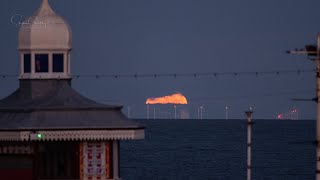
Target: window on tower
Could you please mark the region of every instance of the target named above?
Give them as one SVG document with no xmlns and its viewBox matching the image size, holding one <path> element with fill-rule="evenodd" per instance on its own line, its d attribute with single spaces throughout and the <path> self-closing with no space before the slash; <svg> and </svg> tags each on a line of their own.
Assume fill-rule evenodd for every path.
<svg viewBox="0 0 320 180">
<path fill-rule="evenodd" d="M 53 57 L 52 61 L 53 59 L 53 72 L 64 72 L 64 54 L 53 54 L 52 59 Z"/>
<path fill-rule="evenodd" d="M 48 54 L 36 54 L 35 57 L 35 72 L 48 72 Z"/>
<path fill-rule="evenodd" d="M 31 54 L 24 54 L 23 59 L 24 74 L 25 73 L 30 73 L 31 71 Z"/>
</svg>

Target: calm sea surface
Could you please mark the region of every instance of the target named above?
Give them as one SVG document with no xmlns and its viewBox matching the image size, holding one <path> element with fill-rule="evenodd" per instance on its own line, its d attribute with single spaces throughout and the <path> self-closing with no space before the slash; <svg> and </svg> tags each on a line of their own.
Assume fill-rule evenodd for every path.
<svg viewBox="0 0 320 180">
<path fill-rule="evenodd" d="M 135 120 L 138 122 L 145 124 L 147 128 L 145 140 L 129 141 L 121 141 L 121 175 L 124 180 L 213 180 L 219 179 L 242 180 L 246 180 L 246 156 L 247 126 L 245 120 Z M 252 130 L 252 180 L 302 180 L 315 179 L 315 144 L 313 143 L 315 139 L 315 121 L 307 120 L 292 121 L 266 120 L 255 120 Z"/>
</svg>

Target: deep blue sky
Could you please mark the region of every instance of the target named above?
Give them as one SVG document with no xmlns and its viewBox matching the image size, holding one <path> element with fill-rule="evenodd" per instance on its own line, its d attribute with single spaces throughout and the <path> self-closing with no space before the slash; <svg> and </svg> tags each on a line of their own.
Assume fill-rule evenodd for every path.
<svg viewBox="0 0 320 180">
<path fill-rule="evenodd" d="M 73 32 L 72 74 L 121 74 L 218 72 L 265 71 L 299 69 L 311 69 L 315 66 L 303 56 L 296 56 L 285 54 L 286 50 L 314 43 L 318 32 L 320 32 L 320 1 L 316 0 L 246 0 L 242 1 L 232 0 L 98 0 L 91 1 L 60 0 L 51 0 L 50 4 L 57 13 L 64 17 L 71 27 Z M 73 86 L 81 93 L 93 99 L 110 103 L 123 104 L 125 114 L 129 105 L 132 117 L 146 117 L 146 107 L 143 102 L 149 97 L 163 96 L 176 92 L 182 92 L 190 102 L 188 106 L 179 106 L 178 110 L 188 111 L 191 117 L 197 117 L 197 107 L 203 105 L 205 109 L 204 118 L 225 118 L 225 106 L 230 106 L 229 118 L 244 118 L 243 111 L 253 106 L 255 118 L 275 118 L 278 113 L 287 112 L 293 107 L 299 108 L 301 119 L 315 119 L 315 102 L 293 102 L 290 98 L 314 98 L 315 82 L 314 73 L 304 73 L 298 76 L 297 74 L 259 76 L 259 77 L 250 76 L 207 78 L 188 78 L 132 79 L 88 79 L 82 78 L 73 80 Z M 1 54 L 0 67 L 0 74 L 18 74 L 19 66 L 17 46 L 18 29 L 9 21 L 14 14 L 31 15 L 40 6 L 41 0 L 27 1 L 11 0 L 0 2 L 0 50 Z M 18 82 L 16 78 L 0 79 L 0 98 L 5 97 L 18 87 Z M 157 116 L 163 116 L 167 111 L 172 117 L 174 111 L 172 106 L 156 106 Z"/>
</svg>

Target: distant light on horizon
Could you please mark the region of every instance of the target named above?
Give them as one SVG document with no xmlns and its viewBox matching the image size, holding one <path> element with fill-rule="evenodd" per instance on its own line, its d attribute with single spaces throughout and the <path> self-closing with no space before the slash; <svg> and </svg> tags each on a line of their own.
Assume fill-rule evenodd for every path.
<svg viewBox="0 0 320 180">
<path fill-rule="evenodd" d="M 149 98 L 146 100 L 146 104 L 188 104 L 186 97 L 180 93 L 176 93 L 171 95 L 161 97 Z"/>
<path fill-rule="evenodd" d="M 299 118 L 299 110 L 295 108 L 293 109 L 292 109 L 284 113 L 281 113 L 277 115 L 277 119 L 282 120 L 298 120 Z"/>
</svg>

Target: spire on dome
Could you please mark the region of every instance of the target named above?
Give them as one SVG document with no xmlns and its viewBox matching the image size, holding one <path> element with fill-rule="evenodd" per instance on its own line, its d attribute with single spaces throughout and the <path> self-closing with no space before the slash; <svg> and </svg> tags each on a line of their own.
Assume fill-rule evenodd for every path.
<svg viewBox="0 0 320 180">
<path fill-rule="evenodd" d="M 42 2 L 38 9 L 34 12 L 32 16 L 26 18 L 26 25 L 21 25 L 19 32 L 19 50 L 59 50 L 63 49 L 71 50 L 72 46 L 71 47 L 72 35 L 71 30 L 69 26 L 66 21 L 53 10 L 50 6 L 48 0 L 42 0 Z"/>
<path fill-rule="evenodd" d="M 36 11 L 35 15 L 40 16 L 44 16 L 48 15 L 53 14 L 55 13 L 50 6 L 49 2 L 47 1 L 49 0 L 43 0 L 41 5 L 39 9 Z"/>
</svg>

